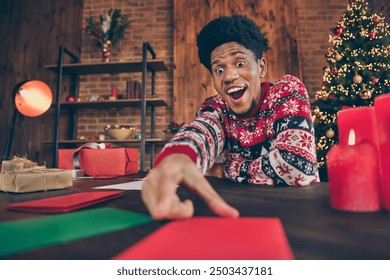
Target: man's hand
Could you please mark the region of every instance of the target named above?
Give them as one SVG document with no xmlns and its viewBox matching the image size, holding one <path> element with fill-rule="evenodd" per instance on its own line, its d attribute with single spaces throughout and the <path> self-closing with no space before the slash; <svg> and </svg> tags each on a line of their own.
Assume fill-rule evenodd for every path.
<svg viewBox="0 0 390 280">
<path fill-rule="evenodd" d="M 153 218 L 158 220 L 165 219 L 179 219 L 192 217 L 194 213 L 194 207 L 192 201 L 187 200 L 181 202 L 176 192 L 177 187 L 181 184 L 188 188 L 192 192 L 200 196 L 210 208 L 214 212 L 218 215 L 226 217 L 239 217 L 239 211 L 230 206 L 219 196 L 206 179 L 200 172 L 197 167 L 187 155 L 181 154 L 171 154 L 162 160 L 157 167 L 150 171 L 143 184 L 142 191 L 142 198 Z"/>
</svg>

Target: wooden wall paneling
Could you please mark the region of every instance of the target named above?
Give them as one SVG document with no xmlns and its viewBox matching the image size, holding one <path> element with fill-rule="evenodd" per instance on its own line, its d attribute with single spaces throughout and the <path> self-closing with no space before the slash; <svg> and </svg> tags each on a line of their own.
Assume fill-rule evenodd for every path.
<svg viewBox="0 0 390 280">
<path fill-rule="evenodd" d="M 1 86 L 0 99 L 0 124 L 2 128 L 0 136 L 0 158 L 3 159 L 5 146 L 12 115 L 13 101 L 11 94 L 13 87 L 19 82 L 30 79 L 37 79 L 46 82 L 52 90 L 55 97 L 56 75 L 45 69 L 43 65 L 56 63 L 57 59 L 58 47 L 64 45 L 77 54 L 80 52 L 81 26 L 81 17 L 83 5 L 83 0 L 60 0 L 54 1 L 38 0 L 34 1 L 22 0 L 3 0 L 0 9 L 0 50 L 0 82 Z M 46 162 L 50 168 L 51 151 L 50 145 L 41 145 L 41 140 L 49 140 L 53 138 L 53 121 L 54 113 L 51 109 L 41 117 L 29 118 L 25 117 L 24 122 L 29 142 L 29 147 L 34 160 L 42 164 Z M 27 152 L 18 123 L 15 127 L 14 140 L 12 146 L 11 155 L 17 155 L 24 156 Z"/>
<path fill-rule="evenodd" d="M 298 41 L 299 36 L 298 27 L 298 19 L 295 5 L 293 1 L 285 0 L 276 1 L 268 0 L 266 1 L 262 1 L 261 4 L 256 5 L 254 13 L 256 22 L 262 22 L 266 24 L 265 30 L 270 43 L 271 50 L 266 53 L 266 57 L 268 62 L 268 74 L 266 77 L 267 80 L 272 81 L 278 80 L 282 76 L 286 74 L 291 74 L 302 78 L 302 70 L 299 56 Z"/>
<path fill-rule="evenodd" d="M 283 0 L 279 1 L 268 0 L 264 1 L 248 0 L 235 1 L 227 0 L 204 0 L 200 1 L 186 0 L 174 0 L 174 17 L 175 27 L 174 60 L 175 67 L 174 74 L 174 113 L 173 120 L 177 122 L 184 122 L 193 118 L 199 105 L 208 97 L 216 93 L 209 73 L 200 63 L 197 56 L 196 35 L 207 22 L 221 15 L 230 15 L 234 13 L 244 14 L 256 22 L 259 26 L 266 24 L 265 30 L 270 41 L 271 50 L 265 54 L 268 61 L 269 69 L 265 80 L 273 81 L 278 79 L 285 74 L 291 74 L 301 77 L 301 65 L 299 59 L 297 17 L 294 1 Z"/>
</svg>

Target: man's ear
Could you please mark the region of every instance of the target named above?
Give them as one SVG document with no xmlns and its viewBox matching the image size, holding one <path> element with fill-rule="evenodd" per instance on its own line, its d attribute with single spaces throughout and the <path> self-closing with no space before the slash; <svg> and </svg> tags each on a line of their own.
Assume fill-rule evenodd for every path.
<svg viewBox="0 0 390 280">
<path fill-rule="evenodd" d="M 262 78 L 266 75 L 267 71 L 267 62 L 265 58 L 260 58 L 262 59 L 258 59 L 259 74 L 260 78 Z"/>
</svg>

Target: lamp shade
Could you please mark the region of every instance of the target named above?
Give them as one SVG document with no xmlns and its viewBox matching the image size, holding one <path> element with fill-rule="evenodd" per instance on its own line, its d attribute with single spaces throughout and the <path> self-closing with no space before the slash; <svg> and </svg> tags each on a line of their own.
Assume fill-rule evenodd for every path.
<svg viewBox="0 0 390 280">
<path fill-rule="evenodd" d="M 43 82 L 38 80 L 30 80 L 18 86 L 16 90 L 15 99 L 15 105 L 18 111 L 22 114 L 29 117 L 34 117 L 39 116 L 43 114 L 50 108 L 52 101 L 52 94 L 51 90 L 49 86 Z"/>
</svg>

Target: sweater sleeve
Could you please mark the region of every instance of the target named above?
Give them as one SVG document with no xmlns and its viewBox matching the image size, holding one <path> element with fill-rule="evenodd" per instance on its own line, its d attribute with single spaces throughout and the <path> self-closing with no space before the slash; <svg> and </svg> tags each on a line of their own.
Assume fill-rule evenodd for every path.
<svg viewBox="0 0 390 280">
<path fill-rule="evenodd" d="M 166 144 L 161 152 L 156 159 L 155 166 L 156 166 L 167 156 L 176 153 L 187 154 L 197 166 L 200 171 L 204 174 L 212 167 L 217 156 L 222 152 L 224 144 L 225 138 L 222 125 L 221 118 L 217 111 L 218 111 L 212 97 L 206 100 L 204 104 L 202 104 L 194 120 L 183 125 L 179 132 Z"/>
<path fill-rule="evenodd" d="M 298 78 L 287 75 L 282 78 L 282 80 L 275 84 L 268 94 L 264 101 L 270 114 L 264 121 L 262 129 L 267 136 L 268 150 L 264 149 L 258 158 L 250 160 L 245 159 L 237 154 L 232 154 L 224 175 L 235 181 L 246 181 L 253 184 L 286 185 L 295 186 L 307 185 L 311 182 L 318 181 L 318 176 L 315 146 L 314 128 L 311 117 L 311 111 L 307 91 L 304 85 Z"/>
</svg>

